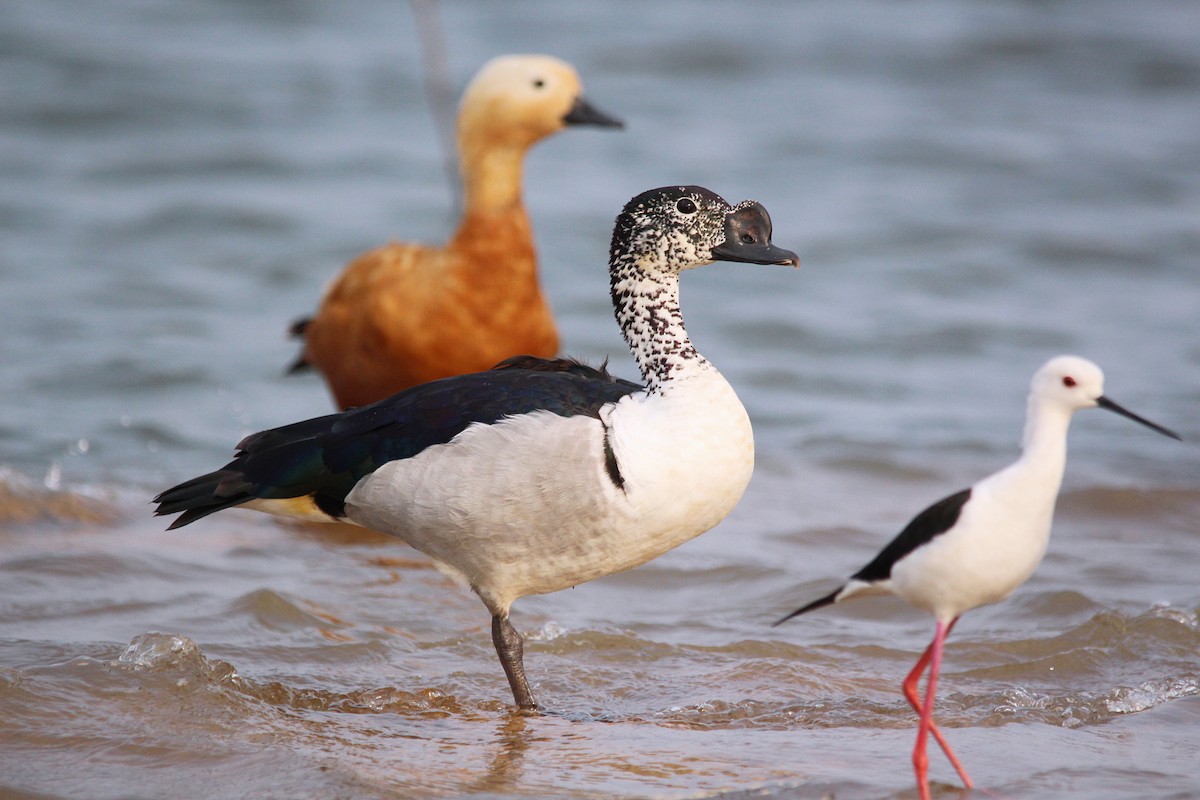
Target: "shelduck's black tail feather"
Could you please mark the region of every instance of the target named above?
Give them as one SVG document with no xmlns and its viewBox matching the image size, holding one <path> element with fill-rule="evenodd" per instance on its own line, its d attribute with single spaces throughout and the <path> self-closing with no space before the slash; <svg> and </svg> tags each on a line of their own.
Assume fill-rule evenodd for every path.
<svg viewBox="0 0 1200 800">
<path fill-rule="evenodd" d="M 308 328 L 313 321 L 313 317 L 305 317 L 295 320 L 289 328 L 289 337 L 304 340 Z M 306 351 L 302 346 L 300 354 L 290 363 L 286 370 L 286 374 L 291 375 L 311 369 L 313 365 L 307 360 Z"/>
<path fill-rule="evenodd" d="M 774 622 L 772 626 L 777 626 L 797 616 L 835 603 L 839 594 L 845 589 L 844 585 L 829 594 L 814 601 L 790 613 Z"/>
<path fill-rule="evenodd" d="M 285 375 L 292 375 L 308 371 L 312 369 L 312 365 L 308 360 L 303 350 L 285 369 Z"/>
</svg>

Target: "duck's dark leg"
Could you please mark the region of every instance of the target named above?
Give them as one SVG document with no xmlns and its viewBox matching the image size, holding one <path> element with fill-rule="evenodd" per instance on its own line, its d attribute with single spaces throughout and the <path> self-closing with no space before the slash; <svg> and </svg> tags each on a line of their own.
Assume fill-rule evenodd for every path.
<svg viewBox="0 0 1200 800">
<path fill-rule="evenodd" d="M 492 616 L 492 636 L 494 645 L 511 687 L 516 705 L 521 711 L 536 711 L 537 707 L 525 675 L 523 664 L 523 639 L 509 621 L 507 614 Z"/>
</svg>

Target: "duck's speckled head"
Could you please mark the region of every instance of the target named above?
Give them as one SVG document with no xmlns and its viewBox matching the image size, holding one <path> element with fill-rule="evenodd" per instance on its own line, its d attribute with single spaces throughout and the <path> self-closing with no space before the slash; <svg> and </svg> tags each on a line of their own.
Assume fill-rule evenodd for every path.
<svg viewBox="0 0 1200 800">
<path fill-rule="evenodd" d="M 635 264 L 644 271 L 651 272 L 662 270 L 676 272 L 720 260 L 748 263 L 800 265 L 797 254 L 773 245 L 771 220 L 765 208 L 755 201 L 744 201 L 734 206 L 710 190 L 697 186 L 671 186 L 647 191 L 630 200 L 616 220 L 610 253 L 611 264 Z"/>
<path fill-rule="evenodd" d="M 763 264 L 799 265 L 797 254 L 771 244 L 771 221 L 763 205 L 749 200 L 733 206 L 714 193 L 699 186 L 671 186 L 648 191 L 630 200 L 616 220 L 610 253 L 610 286 L 615 315 L 652 394 L 672 379 L 709 370 L 710 365 L 694 348 L 685 329 L 678 296 L 679 272 L 718 260 Z"/>
</svg>

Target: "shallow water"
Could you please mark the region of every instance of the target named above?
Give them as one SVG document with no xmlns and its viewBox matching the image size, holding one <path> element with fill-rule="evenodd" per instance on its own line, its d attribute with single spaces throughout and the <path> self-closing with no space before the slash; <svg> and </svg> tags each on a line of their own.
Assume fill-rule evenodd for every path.
<svg viewBox="0 0 1200 800">
<path fill-rule="evenodd" d="M 482 606 L 399 543 L 365 531 L 284 524 L 238 511 L 168 534 L 147 505 L 154 492 L 221 463 L 242 434 L 328 410 L 319 379 L 282 377 L 295 348 L 283 335 L 347 258 L 388 238 L 441 239 L 452 223 L 451 198 L 422 89 L 418 40 L 407 4 L 356 4 L 354 14 L 311 3 L 16 2 L 0 7 L 0 713 L 0 797 L 911 797 L 914 721 L 897 688 L 933 631 L 929 620 L 889 599 L 867 600 L 770 628 L 770 622 L 863 564 L 917 509 L 1010 461 L 1017 449 L 1029 375 L 1049 355 L 1077 351 L 1106 367 L 1110 396 L 1195 441 L 1200 438 L 1200 8 L 1185 2 L 639 3 L 442 3 L 456 87 L 494 53 L 547 50 L 574 62 L 594 102 L 627 118 L 626 132 L 570 131 L 538 146 L 528 161 L 527 197 L 566 351 L 634 375 L 608 308 L 604 262 L 612 218 L 630 195 L 667 182 L 703 183 L 733 200 L 754 196 L 772 211 L 776 242 L 801 253 L 801 271 L 720 265 L 686 275 L 683 301 L 694 340 L 736 386 L 755 423 L 759 466 L 743 504 L 717 529 L 643 568 L 516 605 L 531 680 L 549 716 L 512 717 Z M 1034 578 L 1006 603 L 967 615 L 950 641 L 937 716 L 984 796 L 1083 798 L 1200 797 L 1200 592 L 1196 584 L 1200 453 L 1107 414 L 1080 413 L 1050 554 Z M 935 795 L 960 796 L 952 769 L 934 755 Z"/>
</svg>

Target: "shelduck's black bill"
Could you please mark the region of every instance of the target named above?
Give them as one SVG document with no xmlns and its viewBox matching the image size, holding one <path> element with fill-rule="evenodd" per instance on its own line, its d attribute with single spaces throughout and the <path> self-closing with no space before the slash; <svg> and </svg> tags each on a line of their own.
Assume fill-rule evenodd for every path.
<svg viewBox="0 0 1200 800">
<path fill-rule="evenodd" d="M 799 257 L 793 252 L 773 245 L 771 241 L 772 225 L 768 212 L 760 203 L 752 201 L 740 204 L 725 217 L 725 241 L 712 249 L 713 259 L 732 262 L 799 266 Z"/>
<path fill-rule="evenodd" d="M 624 121 L 597 108 L 581 97 L 577 97 L 572 107 L 563 118 L 563 122 L 568 125 L 588 125 L 604 127 L 624 128 Z"/>
<path fill-rule="evenodd" d="M 1161 434 L 1176 440 L 1182 441 L 1182 437 L 1176 433 L 1168 429 L 1150 421 L 1126 409 L 1105 396 L 1100 396 L 1096 401 L 1098 406 L 1117 413 L 1143 425 Z"/>
</svg>

